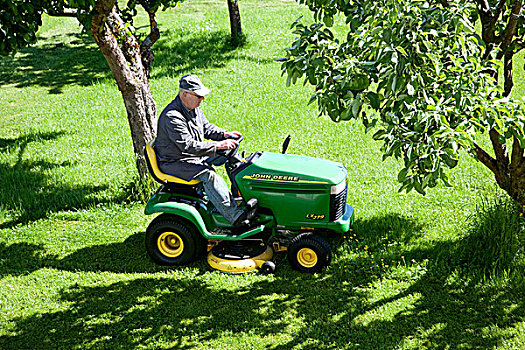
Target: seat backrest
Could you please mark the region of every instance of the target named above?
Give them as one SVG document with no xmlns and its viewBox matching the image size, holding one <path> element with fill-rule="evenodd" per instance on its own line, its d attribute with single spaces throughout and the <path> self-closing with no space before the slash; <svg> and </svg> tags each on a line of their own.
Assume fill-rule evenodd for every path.
<svg viewBox="0 0 525 350">
<path fill-rule="evenodd" d="M 158 182 L 165 184 L 174 183 L 188 185 L 195 185 L 202 182 L 198 180 L 194 180 L 186 181 L 177 177 L 163 173 L 159 168 L 158 165 L 156 154 L 154 149 L 155 139 L 154 139 L 146 145 L 145 150 L 145 156 L 148 169 L 153 178 Z"/>
</svg>

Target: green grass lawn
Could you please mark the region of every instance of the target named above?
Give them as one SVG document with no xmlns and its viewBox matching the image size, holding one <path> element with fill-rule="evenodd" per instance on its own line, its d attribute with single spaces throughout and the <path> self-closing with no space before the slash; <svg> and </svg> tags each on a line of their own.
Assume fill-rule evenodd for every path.
<svg viewBox="0 0 525 350">
<path fill-rule="evenodd" d="M 195 72 L 213 91 L 202 107 L 210 121 L 224 127 L 241 131 L 246 137 L 241 148 L 247 152 L 259 150 L 278 151 L 286 135 L 293 135 L 288 152 L 340 161 L 349 169 L 349 203 L 355 207 L 356 221 L 350 234 L 330 242 L 334 251 L 333 264 L 321 274 L 307 275 L 292 271 L 285 258 L 278 261 L 276 275 L 228 275 L 211 270 L 203 260 L 182 268 L 162 268 L 149 261 L 144 248 L 145 229 L 152 218 L 143 214 L 144 204 L 135 201 L 128 191 L 136 173 L 124 104 L 104 59 L 93 42 L 72 19 L 45 18 L 37 44 L 0 61 L 0 349 L 131 349 L 420 349 L 525 348 L 525 289 L 518 273 L 496 278 L 479 276 L 469 263 L 469 231 L 480 200 L 499 194 L 491 173 L 466 154 L 452 174 L 452 188 L 437 186 L 426 195 L 398 193 L 397 173 L 401 165 L 395 160 L 382 161 L 379 146 L 358 122 L 335 123 L 317 115 L 316 105 L 306 105 L 314 89 L 301 84 L 287 88 L 277 62 L 293 39 L 288 27 L 299 16 L 309 17 L 308 11 L 291 0 L 239 1 L 247 45 L 236 50 L 228 45 L 229 19 L 225 0 L 194 0 L 158 15 L 162 36 L 157 44 L 151 86 L 159 112 L 176 95 L 180 75 Z M 516 77 L 522 77 L 523 57 L 516 62 Z M 516 96 L 524 95 L 524 84 L 517 78 Z M 135 25 L 146 31 L 144 16 Z"/>
</svg>

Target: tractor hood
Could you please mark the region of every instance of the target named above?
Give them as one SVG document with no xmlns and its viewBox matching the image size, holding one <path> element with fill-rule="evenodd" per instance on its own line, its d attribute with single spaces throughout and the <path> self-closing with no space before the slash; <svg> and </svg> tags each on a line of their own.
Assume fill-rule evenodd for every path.
<svg viewBox="0 0 525 350">
<path fill-rule="evenodd" d="M 258 200 L 258 207 L 274 214 L 277 227 L 301 228 L 306 227 L 329 228 L 340 217 L 346 207 L 347 182 L 346 184 L 347 170 L 343 165 L 331 161 L 305 156 L 264 152 L 257 152 L 246 159 L 245 166 L 238 171 L 234 179 L 243 198 L 254 198 Z"/>
<path fill-rule="evenodd" d="M 249 171 L 244 173 L 245 179 L 262 180 L 302 184 L 335 185 L 340 183 L 346 179 L 347 175 L 347 170 L 342 164 L 327 160 L 305 156 L 267 152 L 263 152 L 249 167 Z"/>
</svg>

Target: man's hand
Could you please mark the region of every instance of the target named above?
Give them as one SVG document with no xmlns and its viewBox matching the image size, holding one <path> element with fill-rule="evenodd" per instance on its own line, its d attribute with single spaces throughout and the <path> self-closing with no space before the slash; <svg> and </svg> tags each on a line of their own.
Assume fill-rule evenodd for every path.
<svg viewBox="0 0 525 350">
<path fill-rule="evenodd" d="M 227 139 L 233 138 L 234 139 L 238 139 L 243 135 L 240 132 L 236 131 L 232 131 L 230 132 L 225 132 L 224 134 L 224 138 Z"/>
<path fill-rule="evenodd" d="M 217 142 L 216 148 L 219 150 L 228 150 L 236 148 L 238 146 L 238 142 L 232 139 L 228 139 L 221 141 Z"/>
</svg>

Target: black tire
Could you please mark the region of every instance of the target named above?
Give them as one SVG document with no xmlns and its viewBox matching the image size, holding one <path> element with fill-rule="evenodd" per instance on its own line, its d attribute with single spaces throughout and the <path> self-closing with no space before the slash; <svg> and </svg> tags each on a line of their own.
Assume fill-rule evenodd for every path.
<svg viewBox="0 0 525 350">
<path fill-rule="evenodd" d="M 198 234 L 194 228 L 184 223 L 178 222 L 171 218 L 157 218 L 149 225 L 146 231 L 146 235 L 145 244 L 147 253 L 154 262 L 160 265 L 169 265 L 174 266 L 187 264 L 195 260 L 197 255 Z"/>
<path fill-rule="evenodd" d="M 196 248 L 195 259 L 199 259 L 207 254 L 208 250 L 208 240 L 204 238 L 201 234 L 198 233 L 194 236 L 196 244 Z"/>
<path fill-rule="evenodd" d="M 259 270 L 260 273 L 266 275 L 275 273 L 276 266 L 274 262 L 270 261 L 265 261 L 261 266 Z"/>
<path fill-rule="evenodd" d="M 293 238 L 288 247 L 287 254 L 288 260 L 292 268 L 298 271 L 306 273 L 313 273 L 320 272 L 324 267 L 329 265 L 331 261 L 331 249 L 327 242 L 322 238 L 310 232 L 306 233 L 303 233 Z"/>
<path fill-rule="evenodd" d="M 195 255 L 195 260 L 205 256 L 208 250 L 208 240 L 203 237 L 193 226 L 193 224 L 189 221 L 175 215 L 167 213 L 162 213 L 153 220 L 150 224 L 151 226 L 158 222 L 169 220 L 182 224 L 189 228 L 191 232 L 195 234 L 193 236 L 196 244 Z"/>
</svg>

